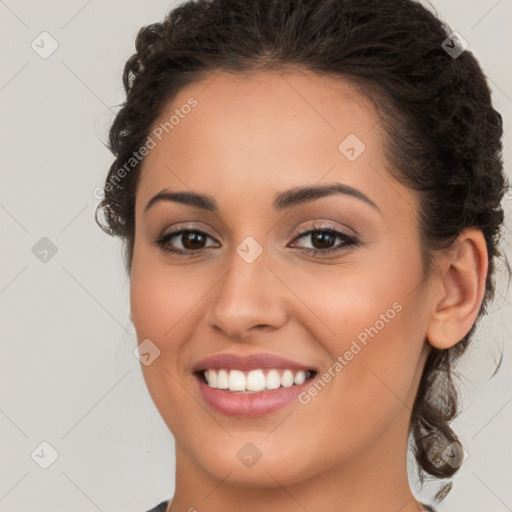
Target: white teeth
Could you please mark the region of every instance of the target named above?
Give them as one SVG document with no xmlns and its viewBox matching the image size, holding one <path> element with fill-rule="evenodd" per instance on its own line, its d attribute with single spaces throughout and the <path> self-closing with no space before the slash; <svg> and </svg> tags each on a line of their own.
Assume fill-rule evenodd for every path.
<svg viewBox="0 0 512 512">
<path fill-rule="evenodd" d="M 296 373 L 294 377 L 294 384 L 300 385 L 301 384 L 305 381 L 305 373 L 304 371 L 300 371 Z"/>
<path fill-rule="evenodd" d="M 245 372 L 239 370 L 213 369 L 208 369 L 204 371 L 204 375 L 209 387 L 220 389 L 228 389 L 235 392 L 247 392 L 247 393 L 276 389 L 280 387 L 290 387 L 295 384 L 300 385 L 311 376 L 311 372 L 301 371 L 294 372 L 288 369 L 280 372 L 279 370 L 275 369 L 268 370 L 266 375 L 264 369 L 257 369 Z"/>
<path fill-rule="evenodd" d="M 230 391 L 244 391 L 246 388 L 246 378 L 243 372 L 238 370 L 231 370 L 229 374 L 229 378 L 228 385 Z"/>
<path fill-rule="evenodd" d="M 229 385 L 229 378 L 228 374 L 226 370 L 220 370 L 217 374 L 217 379 L 216 383 L 218 389 L 228 389 Z M 210 372 L 215 372 L 215 370 L 210 370 Z"/>
<path fill-rule="evenodd" d="M 266 388 L 266 379 L 264 374 L 262 370 L 258 369 L 259 370 L 254 370 L 250 371 L 247 377 L 246 386 L 247 391 L 260 391 Z"/>
<path fill-rule="evenodd" d="M 217 388 L 217 374 L 214 370 L 209 369 L 207 372 L 206 378 L 211 388 Z"/>
<path fill-rule="evenodd" d="M 266 378 L 266 388 L 270 390 L 279 388 L 281 384 L 280 376 L 278 371 L 273 369 L 267 373 Z"/>
<path fill-rule="evenodd" d="M 285 370 L 282 376 L 281 377 L 281 385 L 284 387 L 289 387 L 293 385 L 294 379 L 294 375 L 292 371 L 290 370 Z"/>
</svg>

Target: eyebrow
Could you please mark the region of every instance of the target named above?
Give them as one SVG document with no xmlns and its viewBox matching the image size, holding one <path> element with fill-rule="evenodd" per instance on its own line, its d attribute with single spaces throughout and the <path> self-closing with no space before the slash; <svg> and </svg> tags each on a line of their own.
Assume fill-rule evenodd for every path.
<svg viewBox="0 0 512 512">
<path fill-rule="evenodd" d="M 273 204 L 274 208 L 279 211 L 293 207 L 325 197 L 337 194 L 342 194 L 354 197 L 364 202 L 379 211 L 381 211 L 373 201 L 360 191 L 348 185 L 337 183 L 332 184 L 298 187 L 279 193 L 275 198 Z M 208 211 L 215 212 L 219 211 L 218 205 L 213 197 L 209 195 L 186 191 L 172 192 L 164 189 L 150 199 L 144 210 L 145 213 L 153 206 L 159 202 L 166 201 L 175 202 L 196 207 Z"/>
</svg>

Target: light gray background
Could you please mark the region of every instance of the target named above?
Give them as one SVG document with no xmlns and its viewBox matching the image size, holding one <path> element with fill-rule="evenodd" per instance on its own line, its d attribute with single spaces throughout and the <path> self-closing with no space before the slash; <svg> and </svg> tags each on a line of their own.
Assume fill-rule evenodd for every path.
<svg viewBox="0 0 512 512">
<path fill-rule="evenodd" d="M 122 102 L 121 73 L 125 61 L 133 52 L 138 27 L 160 20 L 176 2 L 166 1 L 77 0 L 61 1 L 0 0 L 0 81 L 1 191 L 0 195 L 1 251 L 0 299 L 1 314 L 0 383 L 0 512 L 126 511 L 141 512 L 172 496 L 174 483 L 173 440 L 148 395 L 137 359 L 131 354 L 137 343 L 129 318 L 128 281 L 123 270 L 120 242 L 105 235 L 94 222 L 93 214 L 98 201 L 93 190 L 104 182 L 112 157 L 100 141 L 109 118 L 107 108 Z M 501 277 L 497 296 L 468 359 L 465 408 L 456 424 L 469 456 L 454 482 L 454 489 L 438 510 L 453 512 L 504 512 L 512 509 L 512 427 L 511 297 Z M 512 78 L 510 55 L 512 48 L 512 0 L 440 0 L 432 3 L 453 29 L 461 33 L 483 65 L 492 86 L 495 105 L 504 116 L 508 137 L 505 141 L 506 164 L 511 162 Z M 30 46 L 42 31 L 48 31 L 60 46 L 48 59 L 42 59 Z M 47 469 L 42 469 L 30 455 L 45 440 L 58 452 L 58 459 Z M 44 264 L 31 251 L 40 238 L 47 237 L 57 246 L 57 253 Z M 488 382 L 494 355 L 504 350 L 504 363 L 497 376 Z M 427 485 L 419 495 L 429 497 L 438 485 Z M 505 201 L 508 214 L 511 210 L 512 196 Z M 510 258 L 510 230 L 505 245 Z"/>
</svg>

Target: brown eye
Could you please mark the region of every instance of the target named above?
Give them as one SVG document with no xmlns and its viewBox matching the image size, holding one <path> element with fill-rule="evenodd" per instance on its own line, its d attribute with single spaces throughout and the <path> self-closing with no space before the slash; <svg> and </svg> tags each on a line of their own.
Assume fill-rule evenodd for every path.
<svg viewBox="0 0 512 512">
<path fill-rule="evenodd" d="M 181 242 L 183 246 L 187 249 L 193 250 L 202 248 L 202 245 L 206 242 L 206 237 L 202 233 L 198 232 L 194 232 L 188 231 L 190 232 L 183 232 L 181 235 Z"/>
<path fill-rule="evenodd" d="M 317 249 L 326 249 L 331 248 L 335 244 L 336 240 L 336 236 L 330 233 L 322 232 L 318 231 L 311 234 L 312 245 Z"/>
<path fill-rule="evenodd" d="M 302 247 L 305 251 L 322 254 L 324 254 L 341 251 L 350 247 L 359 245 L 360 243 L 357 239 L 331 227 L 327 227 L 323 228 L 314 226 L 313 228 L 307 229 L 300 233 L 296 240 L 305 239 L 310 239 L 310 247 Z M 340 241 L 336 245 L 336 240 Z"/>
<path fill-rule="evenodd" d="M 164 252 L 182 255 L 186 255 L 186 253 L 193 253 L 212 246 L 206 246 L 208 239 L 214 240 L 211 236 L 204 232 L 199 230 L 182 229 L 165 234 L 156 241 L 156 243 Z"/>
</svg>

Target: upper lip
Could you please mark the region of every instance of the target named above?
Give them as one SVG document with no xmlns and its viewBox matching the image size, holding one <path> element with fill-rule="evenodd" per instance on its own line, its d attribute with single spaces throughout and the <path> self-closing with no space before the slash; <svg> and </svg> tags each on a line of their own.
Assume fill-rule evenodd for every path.
<svg viewBox="0 0 512 512">
<path fill-rule="evenodd" d="M 203 359 L 193 366 L 193 372 L 203 371 L 210 368 L 231 369 L 235 369 L 248 371 L 260 368 L 270 369 L 275 368 L 283 368 L 298 371 L 302 370 L 306 371 L 310 370 L 317 371 L 310 366 L 288 359 L 279 356 L 266 353 L 246 354 L 243 355 L 234 353 L 223 353 L 214 355 Z"/>
</svg>

